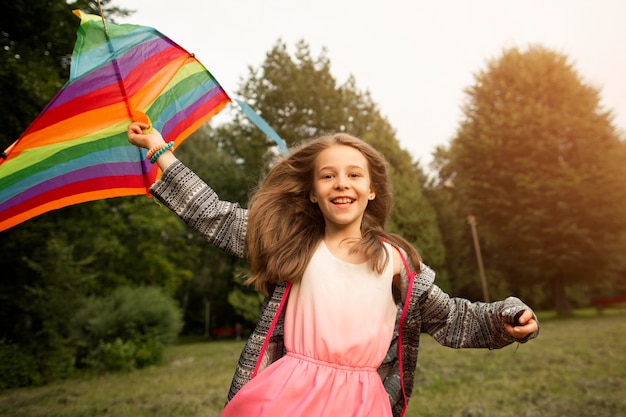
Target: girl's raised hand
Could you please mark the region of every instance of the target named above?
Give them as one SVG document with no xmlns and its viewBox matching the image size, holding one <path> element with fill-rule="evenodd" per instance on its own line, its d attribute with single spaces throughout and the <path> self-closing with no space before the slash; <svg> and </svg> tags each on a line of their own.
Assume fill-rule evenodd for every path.
<svg viewBox="0 0 626 417">
<path fill-rule="evenodd" d="M 164 143 L 164 140 L 161 134 L 156 129 L 152 128 L 149 134 L 144 134 L 142 130 L 150 127 L 148 124 L 140 122 L 132 122 L 128 128 L 128 139 L 130 143 L 136 146 L 143 148 L 149 149 L 153 147 Z"/>
<path fill-rule="evenodd" d="M 147 129 L 151 127 L 147 124 L 142 122 L 132 122 L 128 127 L 128 139 L 130 143 L 136 146 L 147 149 L 160 149 L 165 143 L 165 142 L 160 132 L 153 128 L 151 129 L 149 133 L 143 133 L 143 129 Z M 158 156 L 156 162 L 161 170 L 165 170 L 172 163 L 177 160 L 170 149 Z"/>
<path fill-rule="evenodd" d="M 530 310 L 523 310 L 521 315 L 517 319 L 516 323 L 513 325 L 508 323 L 504 323 L 505 328 L 509 334 L 515 338 L 520 340 L 537 331 L 538 329 L 538 324 L 534 317 L 534 313 Z"/>
</svg>

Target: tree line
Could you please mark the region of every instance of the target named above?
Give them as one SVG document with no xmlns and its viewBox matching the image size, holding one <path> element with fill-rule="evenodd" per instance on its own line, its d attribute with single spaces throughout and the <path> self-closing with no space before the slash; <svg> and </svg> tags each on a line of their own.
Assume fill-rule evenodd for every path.
<svg viewBox="0 0 626 417">
<path fill-rule="evenodd" d="M 237 93 L 247 100 L 290 146 L 310 137 L 340 131 L 362 138 L 382 152 L 389 164 L 394 192 L 394 206 L 387 229 L 401 234 L 416 246 L 427 264 L 437 271 L 437 283 L 452 295 L 481 301 L 483 294 L 468 215 L 475 217 L 488 291 L 494 300 L 514 293 L 538 309 L 555 309 L 563 316 L 597 298 L 626 293 L 621 275 L 626 271 L 626 257 L 622 249 L 626 234 L 625 151 L 623 134 L 613 124 L 611 111 L 600 107 L 599 91 L 582 80 L 567 56 L 538 45 L 504 50 L 501 56 L 488 62 L 466 91 L 462 119 L 450 143 L 437 149 L 431 170 L 425 171 L 400 144 L 392 124 L 367 91 L 360 89 L 353 76 L 341 83 L 334 77 L 325 50 L 315 57 L 304 39 L 290 47 L 279 39 L 259 66 L 250 68 Z M 99 314 L 92 300 L 112 297 L 124 288 L 157 288 L 180 309 L 181 327 L 169 326 L 184 333 L 210 335 L 210 328 L 254 323 L 261 297 L 242 284 L 246 265 L 206 243 L 173 214 L 150 198 L 140 196 L 95 201 L 47 213 L 0 233 L 2 279 L 0 283 L 0 354 L 21 349 L 35 358 L 40 374 L 55 378 L 53 357 L 77 358 L 86 325 L 96 326 L 85 317 Z M 69 62 L 78 23 L 70 9 L 98 13 L 94 1 L 6 1 L 1 7 L 2 65 L 0 69 L 0 147 L 7 148 L 21 133 L 69 77 Z M 217 191 L 221 198 L 246 205 L 249 194 L 277 154 L 271 142 L 239 113 L 233 110 L 228 121 L 220 125 L 206 124 L 176 149 L 177 156 Z M 144 343 L 137 338 L 130 347 L 112 340 L 107 348 L 125 352 Z M 103 1 L 109 18 L 130 13 Z"/>
</svg>

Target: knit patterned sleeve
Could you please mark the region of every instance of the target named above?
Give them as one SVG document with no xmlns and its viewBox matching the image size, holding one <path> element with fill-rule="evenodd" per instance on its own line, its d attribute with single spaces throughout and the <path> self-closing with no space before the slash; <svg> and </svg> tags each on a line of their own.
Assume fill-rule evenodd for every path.
<svg viewBox="0 0 626 417">
<path fill-rule="evenodd" d="M 150 191 L 152 195 L 175 213 L 186 223 L 210 242 L 222 250 L 239 257 L 247 257 L 246 244 L 247 211 L 238 204 L 219 200 L 217 193 L 180 161 L 176 161 L 165 169 L 160 179 L 151 186 Z"/>
<path fill-rule="evenodd" d="M 490 303 L 474 302 L 460 298 L 451 298 L 434 284 L 425 295 L 420 306 L 422 321 L 422 331 L 430 334 L 442 345 L 454 348 L 481 348 L 498 349 L 517 341 L 523 343 L 537 336 L 538 331 L 520 340 L 516 339 L 505 330 L 504 323 L 514 324 L 517 314 L 523 310 L 531 309 L 516 297 L 509 297 L 504 300 Z"/>
</svg>

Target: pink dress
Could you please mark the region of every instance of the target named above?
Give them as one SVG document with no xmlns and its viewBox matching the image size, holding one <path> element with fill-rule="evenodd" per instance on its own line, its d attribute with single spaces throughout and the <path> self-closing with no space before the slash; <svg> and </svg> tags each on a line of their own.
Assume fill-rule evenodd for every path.
<svg viewBox="0 0 626 417">
<path fill-rule="evenodd" d="M 383 417 L 392 415 L 389 400 L 376 369 L 382 363 L 392 338 L 396 312 L 391 293 L 393 270 L 390 245 L 385 244 L 391 259 L 382 275 L 371 270 L 369 263 L 352 264 L 335 257 L 323 242 L 318 247 L 301 281 L 292 286 L 287 305 L 284 334 L 287 355 L 264 370 L 244 386 L 227 405 L 221 417 L 299 416 L 316 417 L 322 416 Z"/>
</svg>

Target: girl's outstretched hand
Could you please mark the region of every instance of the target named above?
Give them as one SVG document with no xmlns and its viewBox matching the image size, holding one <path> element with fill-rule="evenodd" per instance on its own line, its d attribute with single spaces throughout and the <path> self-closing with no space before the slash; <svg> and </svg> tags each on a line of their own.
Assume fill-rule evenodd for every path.
<svg viewBox="0 0 626 417">
<path fill-rule="evenodd" d="M 151 129 L 150 133 L 144 134 L 142 130 L 150 127 L 148 124 L 140 122 L 132 122 L 128 128 L 128 139 L 130 143 L 134 145 L 142 148 L 149 149 L 153 147 L 164 143 L 164 140 L 161 134 L 155 129 Z"/>
<path fill-rule="evenodd" d="M 520 340 L 537 331 L 538 329 L 538 324 L 534 317 L 532 310 L 523 310 L 517 319 L 515 324 L 504 323 L 505 328 L 508 333 L 516 339 Z"/>
<path fill-rule="evenodd" d="M 157 149 L 165 144 L 165 141 L 160 132 L 153 128 L 147 133 L 143 133 L 143 130 L 151 127 L 147 124 L 142 122 L 132 122 L 128 127 L 128 139 L 130 143 L 138 147 L 144 148 L 149 150 L 153 148 Z M 170 150 L 159 155 L 156 162 L 161 170 L 164 170 L 177 159 Z"/>
</svg>

